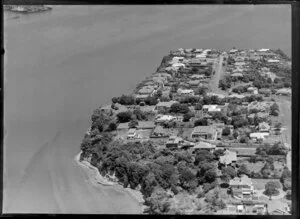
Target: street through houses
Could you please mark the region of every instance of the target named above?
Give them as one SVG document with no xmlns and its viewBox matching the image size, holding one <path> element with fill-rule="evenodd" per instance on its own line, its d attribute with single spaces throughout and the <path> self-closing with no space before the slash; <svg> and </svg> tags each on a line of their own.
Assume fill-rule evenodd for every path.
<svg viewBox="0 0 300 219">
<path fill-rule="evenodd" d="M 224 55 L 221 54 L 218 61 L 217 61 L 215 68 L 215 75 L 214 73 L 211 83 L 212 81 L 211 88 L 212 92 L 216 93 L 220 93 L 220 94 L 224 93 L 219 88 L 219 80 L 223 78 L 222 77 L 224 73 L 223 63 L 224 61 Z"/>
</svg>

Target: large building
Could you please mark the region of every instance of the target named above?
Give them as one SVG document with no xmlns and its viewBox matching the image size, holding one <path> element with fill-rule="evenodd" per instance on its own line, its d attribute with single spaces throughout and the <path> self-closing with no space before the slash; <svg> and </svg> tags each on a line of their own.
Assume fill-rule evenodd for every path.
<svg viewBox="0 0 300 219">
<path fill-rule="evenodd" d="M 251 198 L 253 194 L 254 190 L 252 180 L 248 176 L 244 175 L 240 177 L 235 177 L 234 179 L 230 180 L 229 184 L 233 195 L 242 198 Z"/>
<path fill-rule="evenodd" d="M 195 127 L 191 135 L 192 138 L 201 138 L 211 140 L 216 140 L 217 136 L 217 130 L 212 126 L 199 126 Z"/>
</svg>

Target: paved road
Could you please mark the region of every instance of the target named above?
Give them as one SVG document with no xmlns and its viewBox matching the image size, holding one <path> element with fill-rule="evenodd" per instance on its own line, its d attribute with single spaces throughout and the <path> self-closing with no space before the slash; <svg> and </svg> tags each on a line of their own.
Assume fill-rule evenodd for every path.
<svg viewBox="0 0 300 219">
<path fill-rule="evenodd" d="M 215 74 L 212 79 L 212 83 L 211 86 L 212 92 L 219 93 L 220 93 L 220 89 L 218 88 L 219 82 L 220 79 L 224 72 L 223 69 L 223 61 L 224 55 L 221 54 L 219 58 L 219 62 L 218 60 L 217 66 L 215 70 Z"/>
<path fill-rule="evenodd" d="M 289 145 L 289 150 L 290 150 L 287 155 L 286 160 L 287 167 L 291 170 L 291 158 L 291 137 L 292 133 L 291 130 L 292 126 L 291 117 L 291 101 L 283 97 L 276 97 L 276 101 L 278 104 L 280 112 L 280 120 L 285 128 L 282 133 L 282 140 Z"/>
</svg>

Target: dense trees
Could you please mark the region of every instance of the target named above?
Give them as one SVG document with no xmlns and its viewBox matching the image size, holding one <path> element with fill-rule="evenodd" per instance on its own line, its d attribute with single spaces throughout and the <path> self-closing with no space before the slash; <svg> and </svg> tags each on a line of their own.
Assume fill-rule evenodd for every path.
<svg viewBox="0 0 300 219">
<path fill-rule="evenodd" d="M 226 126 L 222 131 L 222 135 L 225 136 L 231 135 L 230 134 L 231 132 L 229 127 Z"/>
<path fill-rule="evenodd" d="M 280 183 L 277 181 L 270 181 L 266 183 L 265 188 L 264 194 L 270 196 L 274 196 L 279 194 L 278 188 L 279 190 L 280 186 Z"/>
<path fill-rule="evenodd" d="M 241 164 L 241 165 L 238 170 L 238 175 L 244 175 L 242 174 L 247 175 L 249 176 L 250 174 L 251 173 L 246 164 Z"/>
<path fill-rule="evenodd" d="M 185 113 L 183 116 L 183 122 L 187 122 L 193 117 L 193 113 L 189 111 L 190 112 Z"/>
<path fill-rule="evenodd" d="M 118 103 L 124 105 L 131 105 L 135 104 L 135 98 L 131 95 L 123 95 L 120 97 L 113 97 L 112 100 L 113 103 Z"/>
<path fill-rule="evenodd" d="M 231 75 L 226 75 L 224 78 L 219 81 L 219 86 L 222 90 L 226 90 L 231 87 L 231 84 L 232 80 L 230 76 Z"/>
<path fill-rule="evenodd" d="M 187 105 L 185 104 L 175 103 L 171 105 L 170 110 L 171 114 L 172 112 L 175 113 L 180 113 L 184 114 L 190 111 Z"/>
<path fill-rule="evenodd" d="M 279 115 L 279 107 L 275 102 L 274 104 L 270 106 L 270 115 L 277 116 Z"/>
<path fill-rule="evenodd" d="M 208 121 L 206 119 L 202 118 L 203 119 L 199 119 L 194 122 L 194 126 L 207 126 L 208 125 Z"/>
<path fill-rule="evenodd" d="M 129 122 L 132 118 L 132 113 L 131 111 L 127 111 L 125 112 L 121 112 L 116 115 L 118 119 L 118 120 L 120 123 L 124 123 Z"/>
</svg>

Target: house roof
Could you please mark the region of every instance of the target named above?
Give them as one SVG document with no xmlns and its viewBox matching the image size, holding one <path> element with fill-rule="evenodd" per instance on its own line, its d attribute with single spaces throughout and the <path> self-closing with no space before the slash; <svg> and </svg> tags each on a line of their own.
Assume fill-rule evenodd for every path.
<svg viewBox="0 0 300 219">
<path fill-rule="evenodd" d="M 235 151 L 225 150 L 227 151 L 225 151 L 223 156 L 220 156 L 219 161 L 220 163 L 228 165 L 228 164 L 232 163 L 232 162 L 237 160 L 237 155 Z"/>
<path fill-rule="evenodd" d="M 250 133 L 249 137 L 250 135 L 250 138 L 257 138 L 262 139 L 266 137 L 267 136 L 269 136 L 269 133 L 265 133 L 255 132 L 254 133 Z"/>
<path fill-rule="evenodd" d="M 252 182 L 251 177 L 250 179 L 247 175 L 243 175 L 240 177 L 235 177 L 235 178 L 230 180 L 229 183 L 230 186 L 235 185 L 235 186 L 240 185 L 247 185 L 251 186 L 252 184 Z"/>
<path fill-rule="evenodd" d="M 192 134 L 203 133 L 209 133 L 214 134 L 216 131 L 215 127 L 211 126 L 196 126 L 193 131 Z"/>
<path fill-rule="evenodd" d="M 156 105 L 156 106 L 161 107 L 165 107 L 170 108 L 172 104 L 177 103 L 179 102 L 175 101 L 169 101 L 167 102 L 158 102 Z"/>
<path fill-rule="evenodd" d="M 265 130 L 269 130 L 270 129 L 270 125 L 268 123 L 264 122 L 260 123 L 259 124 L 259 129 L 262 130 L 262 129 Z"/>
<path fill-rule="evenodd" d="M 236 98 L 241 99 L 245 97 L 244 95 L 234 94 L 232 94 L 227 97 L 232 98 Z"/>
<path fill-rule="evenodd" d="M 230 75 L 233 77 L 243 77 L 243 74 L 241 73 L 234 73 Z"/>
<path fill-rule="evenodd" d="M 200 80 L 190 80 L 188 83 L 191 85 L 198 85 L 200 82 Z"/>
<path fill-rule="evenodd" d="M 137 128 L 140 129 L 147 129 L 154 128 L 155 126 L 154 122 L 150 121 L 138 121 L 138 125 Z M 125 123 L 120 123 L 117 128 L 118 129 L 129 129 L 129 122 Z"/>
<path fill-rule="evenodd" d="M 196 144 L 195 142 L 194 148 L 197 149 L 215 149 L 216 147 L 216 145 L 213 145 L 209 143 L 205 142 L 197 142 Z"/>
</svg>

